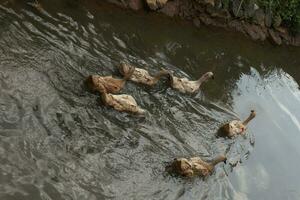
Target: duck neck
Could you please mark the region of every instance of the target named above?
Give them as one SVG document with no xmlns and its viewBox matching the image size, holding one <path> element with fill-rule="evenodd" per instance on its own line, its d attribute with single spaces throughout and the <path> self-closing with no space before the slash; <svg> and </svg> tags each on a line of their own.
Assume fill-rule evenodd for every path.
<svg viewBox="0 0 300 200">
<path fill-rule="evenodd" d="M 255 115 L 254 111 L 252 111 L 248 118 L 243 122 L 243 126 L 244 124 L 246 126 L 254 117 L 255 119 Z"/>
<path fill-rule="evenodd" d="M 204 82 L 208 80 L 210 78 L 204 74 L 204 75 L 201 76 L 197 81 L 199 84 L 200 85 Z"/>
<path fill-rule="evenodd" d="M 157 73 L 154 77 L 153 82 L 155 83 L 159 81 L 161 77 L 168 75 L 169 74 L 163 71 L 161 71 Z"/>
<path fill-rule="evenodd" d="M 216 165 L 221 162 L 223 162 L 227 159 L 223 156 L 219 156 L 215 158 L 209 163 L 214 167 Z"/>
</svg>

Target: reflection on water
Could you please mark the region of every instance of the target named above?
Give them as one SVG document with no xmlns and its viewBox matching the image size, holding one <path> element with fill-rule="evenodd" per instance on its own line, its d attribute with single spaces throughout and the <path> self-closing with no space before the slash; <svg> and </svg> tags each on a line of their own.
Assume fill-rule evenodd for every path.
<svg viewBox="0 0 300 200">
<path fill-rule="evenodd" d="M 300 92 L 299 87 L 290 75 L 286 73 L 281 69 L 275 69 L 262 76 L 253 67 L 250 74 L 241 76 L 237 83 L 237 87 L 233 92 L 233 107 L 238 113 L 247 111 L 247 108 L 254 106 L 257 108 L 258 116 L 255 124 L 250 125 L 251 131 L 256 132 L 256 144 L 255 149 L 252 153 L 250 158 L 243 167 L 237 168 L 234 178 L 239 189 L 245 193 L 249 194 L 254 199 L 258 198 L 267 199 L 298 199 L 300 195 L 299 190 L 300 188 L 297 176 L 299 163 L 298 159 L 300 151 L 299 146 L 300 134 Z M 279 182 L 281 186 L 278 187 Z"/>
<path fill-rule="evenodd" d="M 173 21 L 163 17 L 142 13 L 134 13 L 105 5 L 100 5 L 91 0 L 79 5 L 66 0 L 41 1 L 43 9 L 38 11 L 24 1 L 0 1 L 0 195 L 2 199 L 135 199 L 297 199 L 300 183 L 296 176 L 299 134 L 299 88 L 294 80 L 299 81 L 299 49 L 256 44 L 238 35 L 204 28 L 196 30 L 189 24 Z M 213 69 L 216 79 L 205 84 L 198 95 L 182 95 L 166 86 L 166 79 L 153 89 L 129 82 L 123 92 L 134 96 L 139 104 L 150 112 L 145 119 L 114 111 L 101 105 L 99 96 L 86 91 L 83 85 L 84 78 L 90 74 L 111 75 L 119 76 L 115 67 L 122 59 L 153 72 L 163 68 L 172 70 L 178 75 L 195 79 L 205 72 Z M 199 155 L 208 159 L 225 152 L 228 157 L 228 165 L 220 164 L 212 176 L 204 180 L 200 179 L 186 180 L 169 176 L 164 173 L 165 164 L 175 157 Z M 239 137 L 235 140 L 217 139 L 214 134 L 221 124 L 231 119 L 247 117 L 251 109 L 256 109 L 258 117 L 251 123 L 246 137 Z"/>
</svg>

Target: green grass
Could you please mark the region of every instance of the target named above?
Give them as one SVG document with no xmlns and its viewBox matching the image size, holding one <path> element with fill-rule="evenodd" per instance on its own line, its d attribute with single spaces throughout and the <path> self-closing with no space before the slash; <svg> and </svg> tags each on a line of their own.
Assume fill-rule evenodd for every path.
<svg viewBox="0 0 300 200">
<path fill-rule="evenodd" d="M 258 4 L 266 10 L 271 11 L 274 17 L 275 15 L 280 16 L 282 19 L 284 24 L 288 27 L 293 34 L 300 33 L 300 0 L 258 0 Z"/>
</svg>

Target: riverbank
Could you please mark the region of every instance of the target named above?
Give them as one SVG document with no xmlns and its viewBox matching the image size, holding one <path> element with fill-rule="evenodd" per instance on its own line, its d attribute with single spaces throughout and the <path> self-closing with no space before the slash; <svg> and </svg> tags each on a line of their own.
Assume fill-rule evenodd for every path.
<svg viewBox="0 0 300 200">
<path fill-rule="evenodd" d="M 300 34 L 291 34 L 288 29 L 283 23 L 281 18 L 278 16 L 273 16 L 272 13 L 268 13 L 258 6 L 253 0 L 246 3 L 242 0 L 226 1 L 228 3 L 225 5 L 225 1 L 217 0 L 175 0 L 171 1 L 165 0 L 106 0 L 109 2 L 125 8 L 128 8 L 134 10 L 142 10 L 162 13 L 170 17 L 179 18 L 190 21 L 197 27 L 201 27 L 202 25 L 220 27 L 229 30 L 234 30 L 240 32 L 256 41 L 263 41 L 268 40 L 274 44 L 279 45 L 286 44 L 284 45 L 300 46 Z"/>
</svg>

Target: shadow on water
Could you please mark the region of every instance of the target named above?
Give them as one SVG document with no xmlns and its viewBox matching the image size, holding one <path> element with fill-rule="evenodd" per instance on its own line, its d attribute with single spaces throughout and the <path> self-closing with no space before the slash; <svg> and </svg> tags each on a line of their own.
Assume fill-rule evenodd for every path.
<svg viewBox="0 0 300 200">
<path fill-rule="evenodd" d="M 36 8 L 24 1 L 11 0 L 0 1 L 0 174 L 0 195 L 1 199 L 146 199 L 298 199 L 300 183 L 297 178 L 299 131 L 300 92 L 297 83 L 300 79 L 298 72 L 300 49 L 288 47 L 274 47 L 268 44 L 254 43 L 237 34 L 216 29 L 201 28 L 196 30 L 189 24 L 148 13 L 135 13 L 92 1 L 40 1 L 42 6 Z M 137 118 L 102 106 L 98 95 L 87 92 L 83 86 L 83 80 L 88 74 L 113 75 L 119 76 L 115 68 L 122 59 L 153 72 L 162 68 L 173 70 L 176 74 L 195 79 L 208 70 L 214 70 L 216 79 L 205 84 L 198 95 L 183 95 L 168 88 L 166 79 L 153 89 L 128 82 L 123 92 L 133 95 L 141 106 L 149 111 L 146 118 Z M 169 176 L 164 173 L 165 164 L 175 157 L 199 155 L 208 159 L 225 152 L 228 157 L 228 165 L 220 164 L 212 176 L 204 180 L 196 178 L 190 181 Z M 259 115 L 250 125 L 246 137 L 239 137 L 235 140 L 218 139 L 213 135 L 221 124 L 231 119 L 246 117 L 251 109 L 255 109 Z"/>
</svg>

